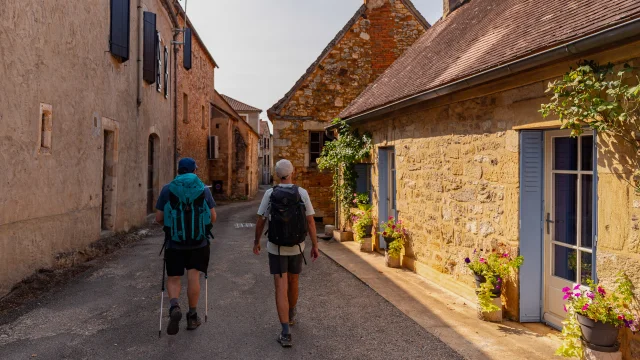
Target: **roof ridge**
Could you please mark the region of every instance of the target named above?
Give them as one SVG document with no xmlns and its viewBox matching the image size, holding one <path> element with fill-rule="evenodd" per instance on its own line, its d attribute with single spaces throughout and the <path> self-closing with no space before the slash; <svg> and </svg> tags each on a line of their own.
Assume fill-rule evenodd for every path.
<svg viewBox="0 0 640 360">
<path fill-rule="evenodd" d="M 250 105 L 224 94 L 220 94 L 225 100 L 234 110 L 239 111 L 257 111 L 262 112 L 262 110 Z M 236 105 L 241 105 L 246 107 L 248 109 L 240 109 L 241 106 L 233 106 Z M 233 104 L 233 103 L 237 103 L 238 104 Z"/>
</svg>

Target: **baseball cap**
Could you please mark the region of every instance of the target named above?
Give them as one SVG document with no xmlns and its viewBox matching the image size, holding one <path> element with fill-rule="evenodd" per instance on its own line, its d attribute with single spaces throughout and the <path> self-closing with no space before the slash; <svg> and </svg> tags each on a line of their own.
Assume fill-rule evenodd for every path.
<svg viewBox="0 0 640 360">
<path fill-rule="evenodd" d="M 196 161 L 192 158 L 183 158 L 179 161 L 178 168 L 178 172 L 182 174 L 187 173 L 193 173 L 195 172 L 197 167 L 196 165 Z"/>
<path fill-rule="evenodd" d="M 279 179 L 285 179 L 290 176 L 293 172 L 294 168 L 292 164 L 289 160 L 283 159 L 277 162 L 275 166 L 275 171 Z"/>
</svg>

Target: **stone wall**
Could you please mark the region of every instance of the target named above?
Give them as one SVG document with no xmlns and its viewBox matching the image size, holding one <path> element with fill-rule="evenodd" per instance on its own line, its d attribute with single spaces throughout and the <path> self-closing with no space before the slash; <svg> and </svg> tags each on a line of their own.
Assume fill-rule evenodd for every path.
<svg viewBox="0 0 640 360">
<path fill-rule="evenodd" d="M 177 152 L 179 158 L 186 157 L 194 158 L 198 166 L 197 174 L 206 185 L 211 185 L 212 180 L 209 176 L 210 172 L 207 150 L 208 138 L 210 134 L 209 121 L 211 117 L 211 106 L 214 96 L 214 78 L 215 64 L 210 57 L 204 44 L 193 33 L 192 38 L 192 68 L 188 70 L 183 67 L 183 54 L 182 47 L 178 53 L 178 104 L 177 108 L 178 120 L 177 124 L 178 134 Z M 182 16 L 180 20 L 181 26 L 185 26 Z M 185 110 L 185 99 L 187 103 Z"/>
<path fill-rule="evenodd" d="M 378 148 L 394 146 L 396 153 L 397 183 L 397 204 L 399 215 L 410 231 L 403 257 L 403 265 L 414 270 L 425 266 L 450 276 L 449 281 L 457 280 L 473 288 L 472 278 L 463 261 L 475 249 L 491 249 L 505 245 L 515 254 L 519 247 L 519 136 L 514 127 L 526 125 L 535 128 L 548 128 L 538 111 L 542 103 L 549 102 L 544 92 L 549 81 L 567 71 L 576 62 L 572 60 L 434 100 L 399 111 L 358 126 L 361 131 L 372 131 L 375 148 L 373 156 L 373 192 L 374 214 L 377 214 L 379 185 Z M 621 269 L 630 276 L 636 286 L 640 286 L 640 197 L 628 183 L 638 160 L 635 151 L 621 145 L 621 141 L 598 136 L 598 227 L 597 268 L 599 279 L 605 284 L 610 284 Z M 625 47 L 592 55 L 591 60 L 638 65 L 640 50 L 637 43 Z M 518 285 L 515 278 L 508 282 L 505 296 L 507 315 L 515 320 L 518 316 Z M 623 332 L 625 359 L 640 357 L 640 337 L 631 338 L 631 332 Z"/>
<path fill-rule="evenodd" d="M 316 208 L 316 216 L 325 218 L 324 223 L 333 223 L 334 207 L 331 200 L 331 173 L 320 173 L 309 160 L 309 131 L 323 131 L 337 115 L 396 60 L 425 30 L 423 26 L 400 0 L 385 0 L 383 1 L 370 1 L 365 14 L 356 19 L 353 25 L 308 75 L 277 113 L 270 112 L 269 116 L 274 126 L 274 162 L 284 158 L 292 161 L 296 170 L 296 182 L 308 190 Z"/>
<path fill-rule="evenodd" d="M 103 185 L 104 131 L 110 131 L 110 139 L 114 140 L 108 173 L 111 188 L 109 231 L 124 231 L 145 224 L 147 212 L 148 143 L 151 135 L 157 140 L 154 194 L 159 192 L 159 184 L 167 182 L 173 177 L 173 95 L 168 99 L 153 86 L 143 82 L 140 107 L 137 103 L 138 75 L 137 71 L 139 18 L 135 2 L 131 2 L 129 60 L 123 63 L 104 50 L 109 50 L 110 15 L 109 2 L 90 0 L 79 7 L 71 2 L 25 0 L 3 3 L 3 15 L 0 21 L 0 44 L 11 51 L 0 51 L 0 86 L 5 90 L 0 99 L 0 184 L 0 296 L 7 293 L 12 285 L 39 268 L 53 266 L 56 253 L 78 249 L 100 238 Z M 145 10 L 157 13 L 157 29 L 168 42 L 174 26 L 160 0 L 145 1 Z M 52 105 L 51 151 L 40 151 L 41 104 Z"/>
</svg>

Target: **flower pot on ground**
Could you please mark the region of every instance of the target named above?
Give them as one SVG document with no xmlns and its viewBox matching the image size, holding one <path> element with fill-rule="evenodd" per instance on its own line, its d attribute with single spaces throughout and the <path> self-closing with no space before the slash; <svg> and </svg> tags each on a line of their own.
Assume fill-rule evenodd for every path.
<svg viewBox="0 0 640 360">
<path fill-rule="evenodd" d="M 353 241 L 353 234 L 351 231 L 335 230 L 333 232 L 333 236 L 336 241 L 341 242 Z"/>
<path fill-rule="evenodd" d="M 400 268 L 401 264 L 399 255 L 397 256 L 391 256 L 388 250 L 386 251 L 385 252 L 385 264 L 387 267 L 394 268 Z"/>
<path fill-rule="evenodd" d="M 369 236 L 369 237 L 363 237 L 360 243 L 360 251 L 363 252 L 373 252 L 373 238 Z"/>
<path fill-rule="evenodd" d="M 507 251 L 495 251 L 487 252 L 474 250 L 473 255 L 464 259 L 464 261 L 475 277 L 478 299 L 479 313 L 485 313 L 490 314 L 499 311 L 501 320 L 502 305 L 500 298 L 505 279 L 514 271 L 518 269 L 522 264 L 524 260 L 523 256 L 512 257 Z M 488 320 L 492 322 L 497 320 Z"/>
<path fill-rule="evenodd" d="M 361 244 L 362 244 L 364 237 L 371 237 L 371 232 L 373 221 L 371 213 L 371 209 L 365 210 L 359 210 L 355 209 L 352 214 L 351 220 L 353 224 L 354 236 L 355 240 Z"/>
<path fill-rule="evenodd" d="M 615 282 L 616 290 L 609 292 L 602 286 L 596 284 L 590 279 L 586 280 L 587 286 L 578 285 L 563 288 L 567 317 L 563 324 L 562 334 L 563 342 L 555 354 L 567 357 L 580 357 L 584 354 L 583 339 L 588 347 L 616 350 L 618 333 L 620 328 L 628 328 L 635 332 L 639 330 L 638 304 L 634 299 L 633 285 L 627 276 L 621 272 Z"/>
</svg>

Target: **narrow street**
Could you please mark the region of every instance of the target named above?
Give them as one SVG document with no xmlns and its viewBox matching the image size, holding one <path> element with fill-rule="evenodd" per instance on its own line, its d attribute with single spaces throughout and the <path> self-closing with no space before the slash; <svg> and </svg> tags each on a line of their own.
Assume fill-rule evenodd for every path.
<svg viewBox="0 0 640 360">
<path fill-rule="evenodd" d="M 39 305 L 13 322 L 0 327 L 0 359 L 276 359 L 280 358 L 337 359 L 386 359 L 395 358 L 462 359 L 457 353 L 413 321 L 351 274 L 322 254 L 316 262 L 305 265 L 301 279 L 301 297 L 298 306 L 298 323 L 293 329 L 294 348 L 282 349 L 275 340 L 280 328 L 275 310 L 273 285 L 268 271 L 266 250 L 258 258 L 251 253 L 254 228 L 240 225 L 254 223 L 258 200 L 218 207 L 219 219 L 213 230 L 217 237 L 212 244 L 209 284 L 209 321 L 193 332 L 187 332 L 185 319 L 177 336 L 165 335 L 167 319 L 163 319 L 163 336 L 158 340 L 159 301 L 162 261 L 158 254 L 162 241 L 161 236 L 152 236 L 118 252 L 108 261 L 85 272 L 63 289 L 39 300 Z M 204 292 L 199 307 L 199 314 L 204 318 Z M 182 307 L 186 309 L 186 296 L 183 285 Z M 165 296 L 165 313 L 168 300 Z"/>
</svg>

